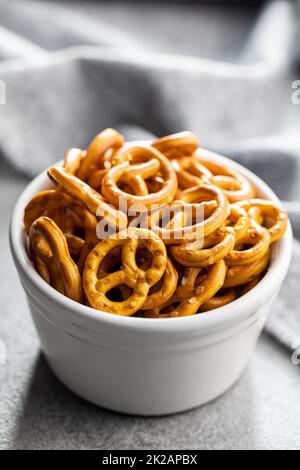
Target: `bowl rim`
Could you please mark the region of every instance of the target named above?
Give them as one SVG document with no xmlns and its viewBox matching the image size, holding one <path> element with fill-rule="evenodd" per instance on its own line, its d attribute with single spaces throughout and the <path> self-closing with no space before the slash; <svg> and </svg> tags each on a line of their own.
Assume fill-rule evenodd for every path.
<svg viewBox="0 0 300 470">
<path fill-rule="evenodd" d="M 48 183 L 47 170 L 44 170 L 25 187 L 16 202 L 11 219 L 9 232 L 10 244 L 13 257 L 18 270 L 40 291 L 51 301 L 60 305 L 62 312 L 64 308 L 74 316 L 74 324 L 78 320 L 81 325 L 83 320 L 88 324 L 89 320 L 99 322 L 110 327 L 118 327 L 128 330 L 156 332 L 194 331 L 198 328 L 206 330 L 234 322 L 235 323 L 243 319 L 245 315 L 249 315 L 249 308 L 253 313 L 261 305 L 264 298 L 266 302 L 274 293 L 273 286 L 282 283 L 290 263 L 292 251 L 292 231 L 290 221 L 286 232 L 282 239 L 276 243 L 273 250 L 271 264 L 267 272 L 260 282 L 249 292 L 229 304 L 211 311 L 195 315 L 182 317 L 150 319 L 117 315 L 97 310 L 79 303 L 58 292 L 44 281 L 35 270 L 27 253 L 24 241 L 23 215 L 26 204 L 42 187 L 52 187 L 52 182 Z M 201 148 L 201 154 L 218 160 L 238 171 L 252 182 L 262 196 L 280 204 L 279 199 L 270 187 L 255 174 L 238 163 L 228 158 Z M 149 145 L 150 141 L 134 141 L 127 144 L 130 146 L 139 145 Z M 54 166 L 60 166 L 63 160 L 59 160 Z"/>
</svg>

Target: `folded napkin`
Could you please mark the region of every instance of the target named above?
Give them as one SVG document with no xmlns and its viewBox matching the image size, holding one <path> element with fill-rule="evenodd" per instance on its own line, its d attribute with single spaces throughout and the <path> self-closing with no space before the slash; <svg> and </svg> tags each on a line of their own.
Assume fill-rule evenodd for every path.
<svg viewBox="0 0 300 470">
<path fill-rule="evenodd" d="M 273 1 L 258 9 L 248 6 L 207 5 L 172 2 L 109 2 L 60 4 L 25 0 L 0 0 L 0 104 L 0 124 L 0 152 L 17 170 L 33 176 L 53 162 L 61 159 L 66 148 L 73 146 L 84 147 L 95 134 L 104 127 L 115 127 L 125 133 L 126 137 L 135 139 L 189 129 L 199 136 L 204 147 L 220 152 L 244 164 L 264 179 L 280 196 L 290 213 L 295 235 L 293 262 L 287 279 L 267 325 L 267 331 L 290 349 L 300 342 L 300 322 L 298 292 L 300 276 L 300 201 L 300 108 L 293 82 L 300 78 L 297 74 L 298 51 L 296 45 L 299 31 L 297 2 Z"/>
</svg>

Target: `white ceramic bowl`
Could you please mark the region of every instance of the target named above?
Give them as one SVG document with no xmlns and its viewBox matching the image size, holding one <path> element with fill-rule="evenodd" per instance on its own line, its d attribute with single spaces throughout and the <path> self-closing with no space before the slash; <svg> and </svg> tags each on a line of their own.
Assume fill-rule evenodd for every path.
<svg viewBox="0 0 300 470">
<path fill-rule="evenodd" d="M 120 412 L 142 415 L 161 415 L 183 411 L 203 404 L 219 396 L 234 384 L 244 370 L 266 321 L 267 316 L 287 272 L 291 257 L 292 243 L 292 233 L 290 225 L 285 235 L 274 247 L 270 268 L 262 280 L 252 291 L 230 304 L 210 312 L 188 317 L 161 319 L 150 319 L 123 317 L 98 311 L 75 302 L 60 294 L 42 280 L 33 267 L 26 252 L 26 239 L 23 229 L 23 214 L 26 204 L 38 191 L 51 187 L 45 171 L 33 180 L 22 193 L 15 207 L 11 222 L 10 233 L 11 250 L 22 284 L 27 295 L 30 310 L 41 342 L 42 348 L 50 366 L 58 378 L 73 391 L 90 402 Z M 254 174 L 226 158 L 211 154 L 215 158 L 238 170 L 254 184 L 260 196 L 279 202 L 270 188 Z"/>
</svg>

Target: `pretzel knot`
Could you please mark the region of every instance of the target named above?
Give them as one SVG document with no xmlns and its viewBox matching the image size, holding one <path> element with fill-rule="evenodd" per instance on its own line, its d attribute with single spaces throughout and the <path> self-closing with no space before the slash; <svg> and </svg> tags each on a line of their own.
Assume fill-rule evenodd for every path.
<svg viewBox="0 0 300 470">
<path fill-rule="evenodd" d="M 268 252 L 271 240 L 271 236 L 268 230 L 258 224 L 253 220 L 251 222 L 250 228 L 247 234 L 243 239 L 239 240 L 234 249 L 229 252 L 225 258 L 225 261 L 229 266 L 234 265 L 244 265 L 252 263 L 261 258 Z M 248 248 L 243 249 L 244 244 Z"/>
<path fill-rule="evenodd" d="M 153 232 L 143 229 L 129 228 L 100 242 L 87 257 L 83 273 L 83 284 L 84 290 L 90 305 L 99 310 L 126 316 L 132 315 L 140 309 L 145 304 L 150 288 L 156 284 L 163 276 L 165 272 L 167 263 L 167 258 L 165 245 Z M 112 272 L 105 272 L 102 265 L 106 257 L 119 248 L 121 251 L 121 265 L 119 270 Z M 130 294 L 128 298 L 120 302 L 110 300 L 109 295 L 110 291 L 124 285 L 130 288 Z M 150 254 L 150 261 L 149 266 L 140 267 L 137 261 L 138 257 L 136 253 L 142 249 L 145 250 Z"/>
<path fill-rule="evenodd" d="M 197 162 L 198 167 L 204 168 L 212 174 L 200 174 L 191 167 L 189 168 L 182 168 L 194 175 L 194 179 L 186 182 L 195 185 L 198 178 L 198 184 L 205 182 L 209 182 L 210 184 L 218 186 L 223 191 L 224 195 L 228 198 L 229 202 L 233 203 L 242 200 L 254 198 L 256 193 L 255 189 L 248 179 L 235 170 L 220 162 L 213 158 L 210 153 L 200 149 L 197 154 L 193 158 L 195 166 Z M 178 162 L 180 165 L 180 160 Z"/>
<path fill-rule="evenodd" d="M 175 172 L 171 164 L 160 152 L 153 148 L 149 147 L 133 147 L 126 151 L 123 156 L 126 161 L 119 165 L 112 167 L 104 176 L 102 182 L 101 191 L 103 195 L 109 202 L 118 207 L 122 198 L 126 200 L 129 208 L 134 205 L 144 206 L 148 209 L 155 204 L 164 204 L 172 201 L 177 191 L 177 180 Z M 147 186 L 147 180 L 155 177 L 160 175 L 161 187 L 157 192 L 149 193 L 149 186 Z M 126 191 L 126 187 L 130 187 L 130 192 Z"/>
<path fill-rule="evenodd" d="M 193 315 L 197 313 L 202 305 L 214 296 L 221 288 L 224 282 L 226 271 L 226 267 L 225 262 L 222 260 L 208 268 L 206 273 L 200 268 L 187 268 L 184 272 L 181 281 L 174 294 L 167 302 L 160 306 L 155 308 L 150 311 L 146 311 L 144 315 L 149 318 L 163 318 L 185 316 Z"/>
<path fill-rule="evenodd" d="M 197 160 L 197 156 L 193 155 L 192 157 L 183 157 L 179 159 L 172 159 L 172 165 L 176 172 L 179 186 L 182 189 L 187 189 L 195 186 L 199 186 L 199 184 L 210 184 L 212 179 L 213 175 L 204 165 Z"/>
<path fill-rule="evenodd" d="M 120 211 L 115 209 L 105 202 L 102 196 L 83 181 L 65 170 L 64 168 L 53 167 L 48 170 L 48 175 L 51 180 L 60 190 L 64 191 L 69 195 L 75 198 L 79 204 L 83 205 L 93 214 L 99 217 L 106 219 L 111 226 L 116 227 L 117 230 L 121 230 L 127 227 L 127 216 Z"/>
<path fill-rule="evenodd" d="M 80 163 L 77 175 L 81 180 L 86 181 L 91 174 L 96 170 L 110 168 L 115 161 L 118 161 L 119 155 L 118 150 L 124 145 L 124 139 L 116 130 L 108 128 L 104 130 L 93 139 Z"/>
<path fill-rule="evenodd" d="M 166 136 L 156 140 L 151 145 L 158 150 L 168 158 L 173 159 L 180 158 L 180 157 L 193 155 L 199 146 L 199 141 L 197 137 L 192 133 L 187 131 L 183 131 L 178 133 Z"/>
<path fill-rule="evenodd" d="M 66 238 L 54 221 L 47 217 L 40 217 L 34 221 L 30 228 L 29 241 L 30 252 L 37 270 L 45 280 L 63 294 L 68 297 L 79 302 L 81 301 L 82 293 L 80 274 L 76 265 L 72 259 L 69 252 Z"/>
<path fill-rule="evenodd" d="M 263 257 L 262 257 L 251 263 L 245 265 L 229 266 L 224 283 L 223 288 L 228 288 L 235 287 L 246 284 L 251 282 L 261 274 L 265 271 L 269 264 L 270 258 L 270 249 Z"/>
<path fill-rule="evenodd" d="M 286 210 L 282 207 L 268 200 L 258 199 L 253 199 L 246 201 L 240 201 L 238 205 L 248 211 L 249 215 L 255 218 L 260 216 L 262 220 L 259 221 L 262 223 L 266 223 L 269 232 L 271 236 L 271 243 L 272 243 L 278 240 L 283 236 L 285 232 L 287 227 L 288 217 Z"/>
</svg>

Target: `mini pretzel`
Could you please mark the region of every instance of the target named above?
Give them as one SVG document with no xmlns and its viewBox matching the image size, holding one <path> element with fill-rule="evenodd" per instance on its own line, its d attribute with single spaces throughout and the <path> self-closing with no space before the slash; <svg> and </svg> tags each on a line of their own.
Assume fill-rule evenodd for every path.
<svg viewBox="0 0 300 470">
<path fill-rule="evenodd" d="M 117 229 L 121 230 L 127 227 L 127 216 L 123 213 L 113 208 L 105 202 L 102 196 L 85 183 L 78 178 L 70 174 L 62 168 L 53 167 L 48 170 L 48 176 L 57 187 L 75 198 L 82 203 L 89 209 L 91 213 L 99 217 L 105 218 L 111 226 L 115 226 Z"/>
<path fill-rule="evenodd" d="M 262 275 L 259 275 L 245 285 L 243 287 L 241 292 L 241 296 L 246 294 L 252 290 L 258 284 L 262 278 Z"/>
<path fill-rule="evenodd" d="M 124 155 L 126 162 L 122 164 L 114 166 L 105 174 L 102 182 L 101 191 L 104 197 L 111 203 L 117 207 L 121 198 L 125 198 L 129 208 L 133 205 L 142 205 L 148 208 L 152 205 L 157 204 L 164 204 L 172 201 L 177 191 L 177 180 L 175 172 L 169 161 L 158 151 L 153 148 L 141 147 L 135 147 L 129 149 Z M 145 179 L 155 176 L 159 171 L 164 181 L 162 188 L 158 192 L 148 194 L 148 190 Z M 137 194 L 128 194 L 117 185 L 122 181 L 132 186 L 132 181 L 139 181 L 138 187 L 143 189 L 143 191 L 138 191 Z"/>
<path fill-rule="evenodd" d="M 228 200 L 233 203 L 241 200 L 250 199 L 255 197 L 255 189 L 248 179 L 235 170 L 230 168 L 225 165 L 218 162 L 209 155 L 207 156 L 203 150 L 197 156 L 197 160 L 210 171 L 213 175 L 211 179 L 211 183 L 221 188 Z"/>
<path fill-rule="evenodd" d="M 202 226 L 197 226 L 197 230 L 203 227 L 203 232 L 204 238 L 220 228 L 223 225 L 230 213 L 230 207 L 228 202 L 221 190 L 214 186 L 210 185 L 202 185 L 181 192 L 179 199 L 187 203 L 196 203 L 215 202 L 216 206 L 211 215 L 207 219 L 202 222 Z"/>
<path fill-rule="evenodd" d="M 226 222 L 226 228 L 227 230 L 230 226 L 233 230 L 236 242 L 244 238 L 246 235 L 250 226 L 250 220 L 248 215 L 246 211 L 242 208 L 236 204 L 230 204 L 230 213 Z"/>
<path fill-rule="evenodd" d="M 164 274 L 160 281 L 150 289 L 149 294 L 145 303 L 142 308 L 144 310 L 150 310 L 161 306 L 172 297 L 177 287 L 178 278 L 178 274 L 173 264 L 169 258 L 167 258 L 166 269 Z"/>
<path fill-rule="evenodd" d="M 46 281 L 51 283 L 54 287 L 56 286 L 61 293 L 74 300 L 80 302 L 82 294 L 80 274 L 76 265 L 72 259 L 69 252 L 67 242 L 65 237 L 54 221 L 47 217 L 40 217 L 31 224 L 29 237 L 30 249 L 43 264 L 39 263 L 40 269 L 48 269 L 49 275 L 44 274 L 43 276 Z"/>
<path fill-rule="evenodd" d="M 195 135 L 187 131 L 185 131 L 163 137 L 153 142 L 152 146 L 158 150 L 168 158 L 173 159 L 179 158 L 183 156 L 187 156 L 192 155 L 196 151 L 199 146 L 199 140 Z"/>
<path fill-rule="evenodd" d="M 123 138 L 116 130 L 107 128 L 95 137 L 87 149 L 85 158 L 83 158 L 77 175 L 81 180 L 86 181 L 89 176 L 94 170 L 107 168 L 106 163 L 105 164 L 106 159 L 111 161 L 113 155 L 123 146 L 124 142 Z M 107 158 L 107 153 L 109 150 L 111 153 Z M 110 167 L 112 163 L 108 163 L 108 167 Z"/>
<path fill-rule="evenodd" d="M 171 247 L 170 251 L 175 259 L 184 266 L 189 267 L 205 267 L 215 263 L 225 257 L 234 247 L 236 240 L 238 240 L 246 234 L 250 226 L 250 220 L 245 210 L 235 205 L 230 205 L 230 213 L 226 222 L 227 226 L 220 229 L 204 239 L 192 243 L 188 243 Z"/>
<path fill-rule="evenodd" d="M 192 243 L 188 243 L 184 244 L 171 246 L 170 251 L 174 258 L 185 267 L 206 267 L 214 264 L 223 259 L 230 253 L 234 246 L 235 242 L 235 238 L 231 230 L 225 229 L 223 232 L 219 231 L 205 238 L 204 241 L 196 241 Z"/>
<path fill-rule="evenodd" d="M 75 148 L 71 148 L 66 152 L 63 165 L 63 168 L 70 173 L 74 175 L 76 175 L 80 167 L 83 158 L 85 158 L 85 151 L 84 153 L 81 149 Z"/>
<path fill-rule="evenodd" d="M 286 210 L 282 207 L 268 200 L 258 199 L 252 199 L 248 201 L 243 201 L 239 202 L 239 206 L 243 208 L 247 211 L 251 211 L 255 208 L 259 209 L 260 213 L 264 220 L 268 222 L 270 221 L 271 225 L 268 229 L 271 236 L 271 243 L 272 243 L 278 240 L 283 236 L 285 232 L 287 227 L 288 217 Z"/>
<path fill-rule="evenodd" d="M 227 304 L 232 302 L 237 299 L 238 295 L 237 290 L 233 288 L 229 288 L 231 289 L 224 289 L 226 290 L 221 289 L 216 295 L 207 301 L 201 306 L 200 311 L 203 312 L 214 310 L 214 309 L 222 307 Z"/>
<path fill-rule="evenodd" d="M 76 227 L 79 231 L 81 230 L 84 232 L 83 237 L 84 238 L 76 237 L 83 241 L 83 243 L 80 249 L 77 263 L 80 274 L 82 272 L 83 268 L 86 258 L 91 250 L 95 247 L 99 240 L 97 236 L 97 221 L 96 217 L 87 210 L 83 208 L 74 206 L 71 210 L 78 216 L 77 225 L 75 224 L 71 229 L 76 231 Z M 67 237 L 68 244 L 69 248 L 71 244 L 75 249 L 73 237 L 73 245 Z M 77 246 L 79 246 L 79 243 L 77 241 Z"/>
<path fill-rule="evenodd" d="M 180 189 L 186 189 L 203 184 L 210 184 L 212 179 L 213 175 L 207 168 L 198 161 L 195 155 L 191 157 L 185 157 L 178 159 L 173 159 L 172 162 L 173 168 L 175 169 L 177 176 Z"/>
<path fill-rule="evenodd" d="M 246 265 L 238 266 L 233 266 L 229 267 L 224 283 L 223 288 L 227 288 L 234 287 L 241 285 L 246 284 L 251 281 L 265 271 L 268 266 L 270 258 L 270 249 L 266 255 L 260 258 L 252 263 Z"/>
<path fill-rule="evenodd" d="M 127 316 L 131 315 L 138 311 L 144 305 L 151 287 L 155 285 L 162 277 L 166 268 L 167 259 L 165 246 L 161 240 L 152 232 L 148 230 L 130 228 L 100 242 L 87 257 L 83 273 L 83 284 L 84 290 L 90 305 L 96 309 Z M 101 270 L 101 264 L 105 257 L 118 247 L 122 247 L 122 269 L 104 276 Z M 106 297 L 110 290 L 121 285 L 126 285 L 132 289 L 132 294 L 125 300 L 121 302 L 115 302 Z M 152 261 L 151 266 L 144 271 L 137 265 L 136 256 L 137 250 L 142 247 L 147 249 L 152 256 Z M 99 268 L 102 273 L 99 278 L 98 273 Z"/>
<path fill-rule="evenodd" d="M 159 235 L 166 245 L 180 244 L 189 241 L 194 241 L 197 237 L 199 238 L 204 237 L 203 230 L 213 216 L 212 214 L 217 207 L 217 203 L 215 200 L 209 201 L 204 201 L 198 204 L 189 204 L 179 200 L 175 200 L 172 204 L 163 206 L 150 214 L 148 218 L 149 228 Z"/>
<path fill-rule="evenodd" d="M 74 206 L 74 202 L 73 198 L 66 194 L 55 189 L 51 189 L 37 193 L 26 206 L 24 216 L 24 225 L 26 233 L 29 234 L 30 227 L 35 220 L 41 216 L 47 216 L 53 219 L 63 231 L 66 223 L 66 217 L 65 213 L 69 208 Z"/>
<path fill-rule="evenodd" d="M 208 300 L 214 296 L 221 288 L 224 282 L 226 271 L 226 266 L 223 260 L 208 268 L 207 274 L 200 278 L 200 283 L 197 282 L 198 278 L 202 273 L 202 269 L 194 268 L 188 268 L 186 269 L 182 278 L 180 286 L 177 288 L 173 297 L 163 305 L 152 310 L 144 313 L 145 317 L 150 318 L 163 318 L 185 316 L 196 314 L 201 306 Z"/>
<path fill-rule="evenodd" d="M 245 245 L 250 245 L 250 248 L 243 250 L 239 250 L 238 246 L 227 254 L 225 261 L 228 265 L 243 265 L 251 263 L 264 256 L 268 252 L 270 244 L 271 237 L 268 230 L 258 224 L 252 219 L 248 234 L 242 239 L 238 241 L 238 245 L 242 246 Z"/>
<path fill-rule="evenodd" d="M 26 205 L 24 216 L 24 228 L 29 237 L 30 258 L 41 277 L 55 289 L 71 298 L 104 312 L 127 316 L 133 315 L 146 318 L 163 318 L 184 316 L 209 311 L 223 306 L 248 292 L 257 284 L 266 272 L 270 260 L 271 244 L 283 236 L 287 226 L 287 212 L 274 202 L 256 198 L 256 191 L 249 180 L 217 156 L 200 148 L 197 136 L 189 132 L 181 132 L 158 139 L 151 145 L 125 146 L 123 137 L 114 129 L 106 129 L 97 135 L 86 150 L 71 148 L 66 153 L 62 167 L 51 167 L 47 174 L 56 187 L 39 193 Z"/>
</svg>

